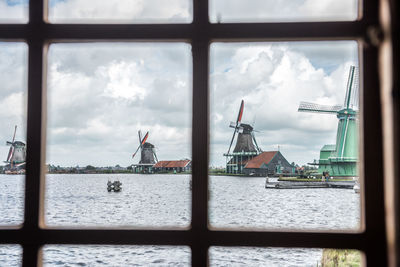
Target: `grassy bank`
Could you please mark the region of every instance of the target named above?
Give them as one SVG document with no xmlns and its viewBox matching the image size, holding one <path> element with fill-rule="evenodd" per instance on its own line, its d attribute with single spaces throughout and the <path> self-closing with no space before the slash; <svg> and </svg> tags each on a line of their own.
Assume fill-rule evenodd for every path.
<svg viewBox="0 0 400 267">
<path fill-rule="evenodd" d="M 324 267 L 356 267 L 361 266 L 362 261 L 361 260 L 361 254 L 359 251 L 355 250 L 341 249 L 343 250 L 333 249 L 324 249 L 321 261 L 321 266 Z"/>
</svg>

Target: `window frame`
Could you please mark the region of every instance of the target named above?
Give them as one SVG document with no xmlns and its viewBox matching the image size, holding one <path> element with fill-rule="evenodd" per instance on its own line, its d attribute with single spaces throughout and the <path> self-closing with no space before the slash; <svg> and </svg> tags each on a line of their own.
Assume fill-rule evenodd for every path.
<svg viewBox="0 0 400 267">
<path fill-rule="evenodd" d="M 332 22 L 241 23 L 211 24 L 208 19 L 208 1 L 193 0 L 193 22 L 188 24 L 49 24 L 45 22 L 45 0 L 31 0 L 29 7 L 29 22 L 25 24 L 0 24 L 0 41 L 23 41 L 29 45 L 28 77 L 27 156 L 25 194 L 24 224 L 19 228 L 0 228 L 0 244 L 20 244 L 23 249 L 22 266 L 39 266 L 40 247 L 49 244 L 160 245 L 181 245 L 190 247 L 192 255 L 192 266 L 208 266 L 208 250 L 210 246 L 298 247 L 312 248 L 342 248 L 357 249 L 365 253 L 367 263 L 371 266 L 387 266 L 387 251 L 385 218 L 383 152 L 383 137 L 380 87 L 379 56 L 381 25 L 379 21 L 379 10 L 382 0 L 362 0 L 362 15 L 358 21 Z M 271 231 L 212 230 L 208 224 L 209 97 L 209 48 L 211 42 L 294 41 L 313 41 L 315 40 L 357 40 L 361 46 L 360 54 L 361 112 L 360 123 L 362 131 L 361 146 L 363 150 L 360 159 L 364 181 L 362 193 L 364 226 L 361 232 Z M 46 55 L 49 42 L 86 42 L 88 41 L 161 41 L 186 42 L 192 44 L 193 70 L 192 143 L 192 219 L 191 228 L 186 230 L 136 230 L 114 229 L 66 229 L 44 227 L 43 218 L 43 206 L 46 134 Z"/>
</svg>

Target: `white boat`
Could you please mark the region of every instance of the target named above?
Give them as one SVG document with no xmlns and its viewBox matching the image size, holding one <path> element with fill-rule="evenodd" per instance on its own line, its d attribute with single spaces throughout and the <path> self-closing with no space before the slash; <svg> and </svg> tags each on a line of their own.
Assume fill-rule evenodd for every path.
<svg viewBox="0 0 400 267">
<path fill-rule="evenodd" d="M 360 193 L 360 186 L 358 182 L 356 182 L 353 188 L 354 192 L 356 193 Z"/>
</svg>

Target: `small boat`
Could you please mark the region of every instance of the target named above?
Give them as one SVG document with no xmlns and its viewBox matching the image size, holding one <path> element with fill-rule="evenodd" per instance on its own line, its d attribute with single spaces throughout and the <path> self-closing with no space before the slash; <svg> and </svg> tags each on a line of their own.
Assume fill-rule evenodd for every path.
<svg viewBox="0 0 400 267">
<path fill-rule="evenodd" d="M 357 182 L 356 182 L 353 188 L 354 192 L 356 193 L 360 193 L 360 184 Z"/>
</svg>

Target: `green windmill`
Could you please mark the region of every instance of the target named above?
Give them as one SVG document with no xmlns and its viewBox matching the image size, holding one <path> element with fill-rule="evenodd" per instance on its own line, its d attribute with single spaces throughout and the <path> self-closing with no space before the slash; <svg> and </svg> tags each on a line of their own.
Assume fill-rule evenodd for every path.
<svg viewBox="0 0 400 267">
<path fill-rule="evenodd" d="M 301 102 L 298 109 L 299 112 L 310 112 L 326 114 L 335 114 L 339 120 L 337 130 L 336 141 L 336 145 L 324 145 L 320 151 L 320 157 L 319 161 L 315 161 L 310 165 L 318 165 L 318 173 L 329 172 L 329 176 L 340 178 L 340 177 L 347 178 L 359 176 L 357 167 L 358 159 L 358 79 L 358 75 L 354 66 L 351 66 L 350 69 L 346 92 L 344 103 L 344 105 L 338 105 L 334 106 L 322 105 L 306 102 Z"/>
</svg>

